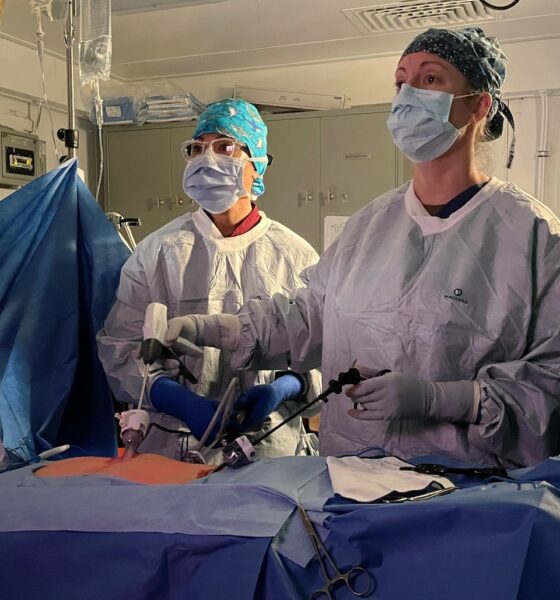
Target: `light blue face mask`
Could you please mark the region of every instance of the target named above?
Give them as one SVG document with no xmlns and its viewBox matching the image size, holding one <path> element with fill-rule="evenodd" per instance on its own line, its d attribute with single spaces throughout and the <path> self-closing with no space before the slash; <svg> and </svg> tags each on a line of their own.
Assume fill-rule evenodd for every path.
<svg viewBox="0 0 560 600">
<path fill-rule="evenodd" d="M 403 83 L 399 92 L 393 101 L 391 114 L 388 119 L 387 124 L 397 148 L 413 162 L 421 163 L 431 161 L 441 156 L 448 151 L 461 133 L 449 120 L 450 110 L 454 99 L 475 95 L 476 93 L 459 96 L 440 91 L 419 89 Z"/>
<path fill-rule="evenodd" d="M 242 158 L 214 155 L 208 152 L 202 156 L 189 162 L 186 167 L 183 179 L 183 188 L 186 194 L 198 203 L 203 209 L 212 214 L 218 214 L 223 213 L 233 206 L 238 199 L 249 194 L 243 184 L 244 167 L 246 160 Z"/>
</svg>

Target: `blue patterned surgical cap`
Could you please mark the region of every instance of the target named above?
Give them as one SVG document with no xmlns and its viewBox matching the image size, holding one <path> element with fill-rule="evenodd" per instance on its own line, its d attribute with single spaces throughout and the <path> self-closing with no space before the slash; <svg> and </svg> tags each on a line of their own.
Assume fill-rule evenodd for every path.
<svg viewBox="0 0 560 600">
<path fill-rule="evenodd" d="M 453 65 L 467 80 L 474 91 L 483 91 L 491 94 L 493 103 L 488 115 L 488 123 L 486 127 L 487 139 L 497 139 L 502 134 L 505 115 L 513 128 L 513 118 L 509 109 L 502 101 L 502 86 L 506 76 L 506 67 L 507 59 L 495 38 L 486 36 L 483 30 L 478 27 L 471 27 L 456 31 L 441 29 L 430 29 L 418 35 L 405 50 L 402 56 L 418 52 L 427 52 L 438 56 Z"/>
<path fill-rule="evenodd" d="M 267 128 L 256 107 L 242 99 L 226 99 L 210 104 L 207 108 L 199 117 L 197 126 L 192 137 L 197 138 L 208 133 L 219 133 L 230 137 L 247 146 L 251 158 L 267 157 Z M 266 161 L 252 163 L 259 176 L 254 182 L 252 188 L 252 193 L 259 197 L 264 191 L 263 175 L 268 165 Z"/>
</svg>

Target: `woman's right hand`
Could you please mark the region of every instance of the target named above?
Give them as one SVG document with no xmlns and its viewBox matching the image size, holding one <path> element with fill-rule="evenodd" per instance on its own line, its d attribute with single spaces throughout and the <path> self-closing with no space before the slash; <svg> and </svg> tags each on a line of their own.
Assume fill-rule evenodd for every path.
<svg viewBox="0 0 560 600">
<path fill-rule="evenodd" d="M 221 314 L 219 315 L 188 315 L 174 318 L 168 321 L 168 327 L 165 337 L 165 343 L 177 351 L 183 353 L 189 353 L 193 346 L 208 346 L 232 351 L 236 349 L 239 341 L 240 331 L 240 324 L 239 319 L 236 315 Z"/>
</svg>

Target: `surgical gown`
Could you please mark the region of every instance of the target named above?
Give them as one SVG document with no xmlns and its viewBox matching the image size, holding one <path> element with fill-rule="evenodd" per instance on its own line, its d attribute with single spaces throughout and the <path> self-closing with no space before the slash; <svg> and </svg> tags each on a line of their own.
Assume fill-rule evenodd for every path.
<svg viewBox="0 0 560 600">
<path fill-rule="evenodd" d="M 139 397 L 144 366 L 138 356 L 145 310 L 149 302 L 159 302 L 168 306 L 168 318 L 192 314 L 210 314 L 235 313 L 249 299 L 268 299 L 275 293 L 292 294 L 296 288 L 304 285 L 300 273 L 318 260 L 318 255 L 308 243 L 283 225 L 269 219 L 261 211 L 259 223 L 249 231 L 239 236 L 224 238 L 204 211 L 200 208 L 197 212 L 179 217 L 143 240 L 123 268 L 116 301 L 102 329 L 97 336 L 100 357 L 115 397 L 120 401 L 136 405 Z M 231 370 L 229 353 L 213 348 L 205 348 L 202 360 L 184 356 L 185 365 L 198 377 L 199 383 L 191 387 L 199 394 L 220 400 L 235 375 Z M 261 456 L 293 455 L 304 451 L 305 437 L 299 416 L 257 446 L 257 454 Z M 178 436 L 153 428 L 139 449 L 176 458 L 180 457 L 182 449 Z M 272 381 L 272 372 L 246 372 L 235 378 L 239 394 L 253 385 Z M 301 400 L 284 402 L 264 423 L 263 429 L 268 430 L 300 407 Z M 143 407 L 150 412 L 150 420 L 174 430 L 185 425 L 173 417 L 156 412 L 147 400 Z M 309 397 L 315 397 L 320 391 L 320 374 L 310 373 Z"/>
<path fill-rule="evenodd" d="M 445 220 L 428 215 L 410 183 L 389 192 L 364 207 L 350 219 L 340 237 L 304 275 L 309 284 L 291 299 L 276 295 L 270 302 L 251 301 L 241 310 L 241 343 L 231 359 L 235 367 L 281 362 L 287 351 L 295 368 L 309 368 L 322 364 L 324 382 L 355 363 L 379 370 L 388 369 L 430 381 L 473 380 L 476 395 L 480 397 L 480 415 L 476 425 L 411 420 L 375 421 L 356 420 L 346 413 L 353 403 L 343 394 L 333 397 L 321 410 L 320 453 L 324 455 L 354 454 L 367 447 L 379 447 L 402 458 L 436 453 L 472 463 L 531 465 L 560 452 L 560 221 L 548 208 L 513 185 L 493 178 L 468 203 Z"/>
</svg>

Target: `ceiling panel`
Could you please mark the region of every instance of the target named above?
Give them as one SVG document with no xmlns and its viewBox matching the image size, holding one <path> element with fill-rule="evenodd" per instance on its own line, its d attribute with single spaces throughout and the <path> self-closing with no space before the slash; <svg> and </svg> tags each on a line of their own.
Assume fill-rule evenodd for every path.
<svg viewBox="0 0 560 600">
<path fill-rule="evenodd" d="M 119 77 L 137 79 L 152 77 L 220 72 L 358 58 L 400 52 L 416 32 L 411 31 L 371 32 L 356 20 L 348 17 L 348 9 L 359 9 L 362 14 L 380 7 L 410 7 L 417 5 L 456 3 L 463 0 L 371 0 L 363 2 L 356 0 L 225 0 L 215 3 L 190 5 L 169 9 L 130 14 L 113 14 L 113 73 Z M 521 0 L 520 4 L 508 11 L 493 13 L 492 20 L 482 23 L 485 30 L 503 41 L 552 37 L 560 37 L 560 0 Z M 34 44 L 35 23 L 27 0 L 6 0 L 3 22 L 0 26 L 0 34 L 26 44 Z M 64 56 L 63 25 L 61 20 L 44 24 L 46 50 Z M 492 0 L 503 5 L 510 0 Z"/>
</svg>

